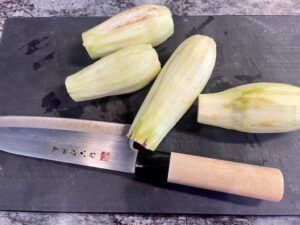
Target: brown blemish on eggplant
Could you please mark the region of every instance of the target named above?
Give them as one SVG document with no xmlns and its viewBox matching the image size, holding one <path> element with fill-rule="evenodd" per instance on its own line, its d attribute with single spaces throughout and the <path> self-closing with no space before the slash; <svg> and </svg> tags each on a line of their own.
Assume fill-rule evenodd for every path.
<svg viewBox="0 0 300 225">
<path fill-rule="evenodd" d="M 148 14 L 147 16 L 143 16 L 143 17 L 136 20 L 130 20 L 126 22 L 116 26 L 117 27 L 113 27 L 112 30 L 115 30 L 121 27 L 130 25 L 136 23 L 143 21 L 149 18 L 150 17 Z"/>
<path fill-rule="evenodd" d="M 142 145 L 144 148 L 148 148 L 147 147 L 148 138 L 147 140 L 146 138 Z"/>
<path fill-rule="evenodd" d="M 159 10 L 156 6 L 152 6 L 154 7 L 149 7 L 145 9 L 140 10 L 135 8 L 129 9 L 126 11 L 122 13 L 123 18 L 125 18 L 121 23 L 117 24 L 116 23 L 114 27 L 110 26 L 112 27 L 106 26 L 101 28 L 105 31 L 108 30 L 114 30 L 124 26 L 126 26 L 142 21 L 146 20 L 154 16 L 158 16 L 160 15 Z M 128 19 L 130 20 L 126 20 L 126 17 L 128 17 L 128 15 L 133 15 L 135 14 L 138 16 Z M 99 30 L 100 33 L 103 30 Z M 138 15 L 142 15 L 141 17 Z M 147 13 L 150 12 L 150 14 Z"/>
</svg>

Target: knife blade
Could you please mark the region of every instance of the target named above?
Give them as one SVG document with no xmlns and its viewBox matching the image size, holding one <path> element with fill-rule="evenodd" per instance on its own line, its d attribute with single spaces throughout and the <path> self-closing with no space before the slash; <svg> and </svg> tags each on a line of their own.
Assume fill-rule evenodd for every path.
<svg viewBox="0 0 300 225">
<path fill-rule="evenodd" d="M 240 163 L 189 155 L 173 152 L 172 153 L 143 150 L 137 150 L 130 147 L 128 138 L 124 134 L 124 125 L 113 123 L 105 123 L 81 120 L 47 118 L 39 117 L 7 117 L 0 117 L 0 149 L 8 153 L 30 157 L 105 169 L 113 170 L 128 173 L 133 173 L 140 177 L 151 180 L 160 181 L 201 188 L 249 197 L 272 201 L 280 201 L 283 196 L 284 187 L 283 176 L 279 169 L 254 165 Z M 102 129 L 104 125 L 106 129 Z M 110 129 L 110 124 L 113 129 Z"/>
<path fill-rule="evenodd" d="M 28 128 L 0 128 L 0 149 L 3 151 L 14 154 L 36 158 L 81 165 L 130 173 L 135 173 L 135 164 L 138 151 L 129 149 L 128 139 L 124 136 L 94 133 L 48 129 Z"/>
</svg>

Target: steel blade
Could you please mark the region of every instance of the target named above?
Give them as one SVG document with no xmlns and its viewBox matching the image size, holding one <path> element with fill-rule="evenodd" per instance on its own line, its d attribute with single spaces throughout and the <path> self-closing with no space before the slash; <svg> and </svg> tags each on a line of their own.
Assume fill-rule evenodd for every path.
<svg viewBox="0 0 300 225">
<path fill-rule="evenodd" d="M 93 133 L 73 131 L 48 129 L 26 128 L 0 128 L 0 150 L 10 153 L 25 156 L 62 162 L 86 166 L 119 171 L 130 173 L 134 173 L 137 154 L 137 151 L 130 149 L 128 138 L 124 136 L 98 133 Z"/>
</svg>

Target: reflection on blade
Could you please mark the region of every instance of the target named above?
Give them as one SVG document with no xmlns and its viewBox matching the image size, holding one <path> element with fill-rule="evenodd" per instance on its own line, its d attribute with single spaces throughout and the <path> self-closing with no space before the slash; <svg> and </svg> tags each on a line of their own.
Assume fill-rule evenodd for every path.
<svg viewBox="0 0 300 225">
<path fill-rule="evenodd" d="M 0 128 L 0 150 L 10 153 L 25 156 L 50 160 L 75 164 L 119 171 L 133 173 L 135 166 L 137 151 L 131 150 L 129 146 L 128 138 L 124 136 L 118 136 L 96 133 L 92 133 L 73 131 L 27 128 Z"/>
</svg>

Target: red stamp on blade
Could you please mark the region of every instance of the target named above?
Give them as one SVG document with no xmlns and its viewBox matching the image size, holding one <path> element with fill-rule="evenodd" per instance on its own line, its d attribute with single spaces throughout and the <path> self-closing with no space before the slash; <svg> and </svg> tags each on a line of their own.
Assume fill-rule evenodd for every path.
<svg viewBox="0 0 300 225">
<path fill-rule="evenodd" d="M 102 151 L 100 156 L 100 160 L 103 161 L 108 162 L 110 158 L 110 152 L 108 152 Z"/>
</svg>

